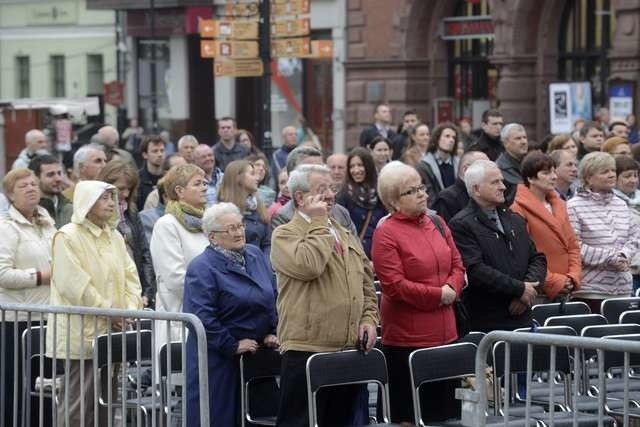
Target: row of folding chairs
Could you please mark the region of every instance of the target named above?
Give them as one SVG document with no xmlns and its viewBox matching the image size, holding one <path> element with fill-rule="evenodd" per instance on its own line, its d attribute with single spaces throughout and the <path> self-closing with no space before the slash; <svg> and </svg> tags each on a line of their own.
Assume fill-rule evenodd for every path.
<svg viewBox="0 0 640 427">
<path fill-rule="evenodd" d="M 609 324 L 622 323 L 640 323 L 640 297 L 632 297 L 612 298 L 604 300 L 601 304 L 601 313 Z M 547 318 L 557 316 L 592 314 L 588 305 L 582 302 L 573 302 L 552 303 L 535 305 L 532 309 L 534 319 L 541 325 L 545 324 Z M 624 319 L 621 317 L 625 315 Z"/>
</svg>

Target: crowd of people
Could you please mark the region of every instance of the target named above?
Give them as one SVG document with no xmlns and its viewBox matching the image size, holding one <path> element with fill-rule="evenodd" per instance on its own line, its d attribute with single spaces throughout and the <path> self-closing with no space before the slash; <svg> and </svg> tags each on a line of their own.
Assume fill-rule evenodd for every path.
<svg viewBox="0 0 640 427">
<path fill-rule="evenodd" d="M 234 425 L 239 421 L 238 357 L 262 347 L 278 349 L 282 354 L 278 426 L 302 426 L 308 423 L 305 364 L 313 353 L 358 348 L 368 351 L 375 345 L 379 328 L 390 375 L 391 413 L 393 422 L 413 422 L 408 357 L 414 349 L 454 343 L 461 337 L 455 304 L 465 305 L 468 329 L 483 332 L 531 327 L 533 304 L 573 299 L 586 302 L 596 314 L 604 298 L 631 295 L 640 283 L 640 210 L 638 130 L 633 117 L 610 120 L 602 113 L 597 121 L 577 121 L 573 132 L 530 142 L 524 125 L 506 122 L 498 109 L 484 112 L 480 129 L 473 133 L 469 122 L 428 124 L 413 110 L 404 113 L 400 126 L 393 128 L 391 106 L 382 103 L 374 108 L 374 122 L 362 130 L 358 146 L 345 153 L 328 153 L 293 126 L 282 128 L 283 145 L 267 158 L 249 130 L 237 129 L 233 117 L 218 119 L 218 142 L 211 146 L 183 134 L 169 156 L 167 137 L 130 132 L 121 140 L 115 128 L 104 125 L 86 146 L 78 147 L 69 170 L 49 151 L 44 132 L 32 130 L 25 135 L 25 148 L 1 183 L 6 202 L 0 223 L 0 302 L 66 305 L 194 313 L 202 322 L 207 333 L 210 414 L 216 425 Z M 47 355 L 71 359 L 68 394 L 72 424 L 81 424 L 80 400 L 89 425 L 94 417 L 91 349 L 94 326 L 72 318 L 68 336 L 59 316 L 57 342 L 47 335 Z M 319 395 L 317 408 L 321 425 L 359 425 L 367 423 L 367 388 L 347 385 Z M 454 396 L 455 381 L 426 386 L 420 396 L 426 420 L 445 420 L 459 412 Z M 198 425 L 199 403 L 196 338 L 190 333 L 187 339 L 187 424 Z M 13 367 L 14 329 L 21 333 L 28 323 L 7 313 L 4 355 Z M 181 326 L 160 321 L 156 327 L 156 350 L 168 339 L 181 339 Z M 97 333 L 130 328 L 126 319 L 96 323 Z M 13 400 L 13 377 L 2 382 Z M 379 280 L 379 302 L 373 280 Z M 64 417 L 66 407 L 59 407 L 58 417 Z"/>
</svg>

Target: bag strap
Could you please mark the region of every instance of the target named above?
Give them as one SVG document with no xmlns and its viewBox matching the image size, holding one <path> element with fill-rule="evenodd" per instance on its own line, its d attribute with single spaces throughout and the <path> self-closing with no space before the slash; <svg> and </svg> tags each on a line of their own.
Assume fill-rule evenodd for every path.
<svg viewBox="0 0 640 427">
<path fill-rule="evenodd" d="M 360 231 L 359 236 L 360 241 L 362 241 L 364 237 L 366 231 L 370 223 L 372 216 L 373 210 L 369 210 L 365 219 L 365 221 Z"/>
<path fill-rule="evenodd" d="M 435 214 L 428 212 L 427 214 L 439 232 L 446 241 L 446 237 L 444 229 L 441 222 L 440 221 L 439 217 Z"/>
</svg>

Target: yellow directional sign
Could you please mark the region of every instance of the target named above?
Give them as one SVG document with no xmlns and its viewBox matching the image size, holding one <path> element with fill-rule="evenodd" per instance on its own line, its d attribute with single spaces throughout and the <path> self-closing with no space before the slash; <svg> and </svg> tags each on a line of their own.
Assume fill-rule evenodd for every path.
<svg viewBox="0 0 640 427">
<path fill-rule="evenodd" d="M 313 57 L 333 57 L 333 41 L 329 40 L 315 40 L 311 42 L 311 50 Z"/>
<path fill-rule="evenodd" d="M 216 60 L 214 63 L 214 76 L 217 77 L 227 76 L 240 77 L 249 77 L 262 76 L 264 72 L 263 63 L 261 59 L 251 59 L 247 60 Z"/>
<path fill-rule="evenodd" d="M 200 33 L 201 37 L 210 38 L 226 38 L 238 40 L 249 40 L 258 38 L 258 22 L 254 20 L 253 21 L 245 20 L 236 20 L 226 19 L 224 20 L 204 20 L 200 21 Z"/>
<path fill-rule="evenodd" d="M 294 57 L 309 56 L 311 53 L 310 40 L 307 36 L 302 38 L 276 39 L 271 40 L 271 56 L 276 57 Z"/>
<path fill-rule="evenodd" d="M 271 37 L 285 37 L 306 36 L 310 34 L 310 21 L 307 17 L 303 19 L 289 20 L 284 21 L 272 22 L 271 27 Z"/>
<path fill-rule="evenodd" d="M 224 10 L 224 16 L 241 17 L 253 17 L 259 15 L 259 6 L 257 2 L 255 3 L 226 3 Z"/>
<path fill-rule="evenodd" d="M 274 16 L 292 15 L 307 14 L 310 12 L 310 4 L 309 0 L 288 0 L 284 1 L 280 0 L 272 0 L 271 5 L 271 14 Z"/>
<path fill-rule="evenodd" d="M 258 42 L 254 41 L 235 41 L 213 40 L 201 40 L 201 57 L 206 58 L 217 58 L 221 57 L 226 58 L 254 58 L 258 57 Z"/>
</svg>

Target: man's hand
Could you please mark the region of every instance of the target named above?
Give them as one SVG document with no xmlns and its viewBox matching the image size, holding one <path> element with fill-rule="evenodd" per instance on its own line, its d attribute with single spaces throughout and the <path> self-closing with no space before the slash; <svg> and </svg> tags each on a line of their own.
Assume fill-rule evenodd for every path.
<svg viewBox="0 0 640 427">
<path fill-rule="evenodd" d="M 243 339 L 239 341 L 238 349 L 236 350 L 236 354 L 251 353 L 253 353 L 252 354 L 256 352 L 258 347 L 258 343 L 254 340 L 250 339 Z"/>
<path fill-rule="evenodd" d="M 509 308 L 509 313 L 513 316 L 517 316 L 522 314 L 523 313 L 527 310 L 528 306 L 523 303 L 519 300 L 519 299 L 515 298 L 511 301 Z"/>
<path fill-rule="evenodd" d="M 312 218 L 327 216 L 327 204 L 324 200 L 324 196 L 321 194 L 319 195 L 309 195 L 304 197 L 302 204 L 298 205 L 298 210 L 299 210 L 307 215 Z"/>
<path fill-rule="evenodd" d="M 442 289 L 441 298 L 441 305 L 450 305 L 456 300 L 457 296 L 456 292 L 453 289 L 449 284 L 445 284 L 441 289 Z"/>
<path fill-rule="evenodd" d="M 270 334 L 265 337 L 263 341 L 263 345 L 268 348 L 278 348 L 280 344 L 280 343 L 276 335 Z"/>
<path fill-rule="evenodd" d="M 558 294 L 564 295 L 568 294 L 573 291 L 574 287 L 573 282 L 569 277 L 567 277 L 564 284 L 563 288 L 558 291 Z"/>
<path fill-rule="evenodd" d="M 376 327 L 368 323 L 363 323 L 359 325 L 358 336 L 359 340 L 362 341 L 365 330 L 368 336 L 367 339 L 365 353 L 369 352 L 374 346 L 377 338 L 377 334 Z"/>
<path fill-rule="evenodd" d="M 114 331 L 121 332 L 129 330 L 131 328 L 129 328 L 132 323 L 132 319 L 122 318 L 113 318 L 112 321 L 112 330 Z"/>
<path fill-rule="evenodd" d="M 520 298 L 520 301 L 529 307 L 532 306 L 535 299 L 537 295 L 537 292 L 536 288 L 539 284 L 539 282 L 524 282 L 525 286 L 524 292 Z"/>
<path fill-rule="evenodd" d="M 43 269 L 45 270 L 40 270 L 41 284 L 43 286 L 48 286 L 50 285 L 51 273 L 50 269 Z"/>
<path fill-rule="evenodd" d="M 144 307 L 148 307 L 150 302 L 149 297 L 145 295 L 146 296 L 142 296 L 141 298 L 143 306 Z"/>
</svg>

